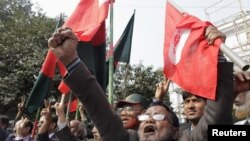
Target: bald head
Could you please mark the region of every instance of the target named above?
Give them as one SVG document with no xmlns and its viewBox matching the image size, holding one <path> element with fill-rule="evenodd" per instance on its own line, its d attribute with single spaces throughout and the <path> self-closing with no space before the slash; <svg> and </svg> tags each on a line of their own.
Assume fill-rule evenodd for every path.
<svg viewBox="0 0 250 141">
<path fill-rule="evenodd" d="M 71 119 L 70 124 L 71 133 L 75 136 L 80 139 L 83 139 L 87 137 L 87 132 L 86 127 L 84 123 L 78 120 L 72 120 Z"/>
</svg>

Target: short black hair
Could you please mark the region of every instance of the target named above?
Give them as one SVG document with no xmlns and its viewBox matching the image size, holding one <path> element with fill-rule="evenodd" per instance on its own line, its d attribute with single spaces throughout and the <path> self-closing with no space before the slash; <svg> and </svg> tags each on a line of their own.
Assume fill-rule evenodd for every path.
<svg viewBox="0 0 250 141">
<path fill-rule="evenodd" d="M 4 115 L 0 115 L 0 123 L 4 125 L 6 125 L 5 129 L 8 127 L 9 123 L 9 118 L 8 117 Z"/>
<path fill-rule="evenodd" d="M 170 114 L 170 119 L 173 126 L 178 127 L 179 127 L 179 120 L 175 112 L 172 111 L 170 107 L 164 104 L 160 101 L 155 101 L 157 102 L 152 102 L 149 106 L 148 108 L 155 106 L 161 106 L 165 108 Z"/>
<path fill-rule="evenodd" d="M 182 91 L 182 97 L 184 102 L 188 97 L 195 96 L 202 99 L 206 100 L 206 98 L 202 97 L 199 96 L 186 91 Z"/>
<path fill-rule="evenodd" d="M 28 121 L 24 123 L 24 127 L 30 127 L 29 132 L 30 133 L 32 133 L 33 128 L 33 124 L 31 120 L 28 120 Z"/>
</svg>

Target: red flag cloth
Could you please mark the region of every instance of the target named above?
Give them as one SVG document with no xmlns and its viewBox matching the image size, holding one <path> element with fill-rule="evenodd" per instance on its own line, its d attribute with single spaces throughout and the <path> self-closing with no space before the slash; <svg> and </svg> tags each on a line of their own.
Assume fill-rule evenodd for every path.
<svg viewBox="0 0 250 141">
<path fill-rule="evenodd" d="M 106 40 L 105 19 L 106 19 L 108 15 L 109 5 L 110 1 L 108 0 L 81 0 L 72 14 L 68 19 L 63 26 L 66 27 L 70 27 L 73 31 L 78 37 L 80 41 L 84 41 L 86 42 L 90 41 L 92 43 L 93 47 L 101 45 L 103 42 L 104 44 Z M 68 93 L 70 90 L 66 84 L 62 81 L 58 88 L 62 93 Z M 66 68 L 59 61 L 58 65 L 61 73 L 62 78 L 63 77 L 65 76 Z"/>
<path fill-rule="evenodd" d="M 61 82 L 58 88 L 62 94 L 68 94 L 70 92 L 70 88 L 66 85 L 64 81 L 61 81 Z M 67 71 L 65 67 L 60 60 L 59 62 L 58 60 L 58 64 L 57 62 L 60 72 L 61 76 L 64 77 L 67 73 Z"/>
<path fill-rule="evenodd" d="M 77 110 L 78 100 L 76 97 L 75 99 L 70 102 L 70 112 L 75 112 Z M 67 106 L 69 106 L 69 103 L 66 103 Z"/>
<path fill-rule="evenodd" d="M 70 27 L 78 36 L 81 41 L 90 41 L 95 35 L 99 29 L 103 22 L 104 22 L 108 15 L 109 5 L 109 0 L 81 0 L 72 14 L 65 23 L 64 26 Z"/>
<path fill-rule="evenodd" d="M 53 79 L 55 71 L 56 63 L 56 57 L 52 51 L 50 50 L 48 50 L 48 52 L 44 62 L 40 71 L 46 76 L 50 78 L 51 79 Z"/>
<path fill-rule="evenodd" d="M 165 76 L 174 82 L 186 91 L 199 96 L 211 99 L 215 99 L 216 88 L 217 84 L 217 67 L 219 46 L 209 45 L 205 37 L 205 28 L 212 24 L 208 22 L 204 22 L 197 18 L 191 15 L 185 14 L 182 15 L 175 7 L 168 2 L 166 8 L 166 17 L 164 47 L 164 72 Z"/>
</svg>

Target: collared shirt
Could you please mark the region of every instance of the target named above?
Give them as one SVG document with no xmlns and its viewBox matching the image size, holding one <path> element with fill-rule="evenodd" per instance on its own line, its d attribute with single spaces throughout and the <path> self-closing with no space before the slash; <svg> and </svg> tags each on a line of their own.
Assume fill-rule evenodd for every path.
<svg viewBox="0 0 250 141">
<path fill-rule="evenodd" d="M 234 125 L 250 125 L 250 118 L 244 120 L 242 120 L 235 123 Z"/>
<path fill-rule="evenodd" d="M 54 132 L 49 134 L 49 138 L 52 138 L 54 134 Z"/>
</svg>

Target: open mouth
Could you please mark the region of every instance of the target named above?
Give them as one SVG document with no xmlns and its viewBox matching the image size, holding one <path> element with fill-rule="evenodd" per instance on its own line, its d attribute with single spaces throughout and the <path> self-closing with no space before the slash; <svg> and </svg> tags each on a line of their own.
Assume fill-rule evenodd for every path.
<svg viewBox="0 0 250 141">
<path fill-rule="evenodd" d="M 155 131 L 155 130 L 154 126 L 150 125 L 148 127 L 147 125 L 144 129 L 144 133 L 154 133 Z"/>
</svg>

